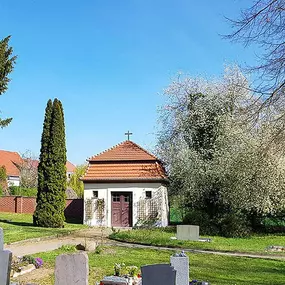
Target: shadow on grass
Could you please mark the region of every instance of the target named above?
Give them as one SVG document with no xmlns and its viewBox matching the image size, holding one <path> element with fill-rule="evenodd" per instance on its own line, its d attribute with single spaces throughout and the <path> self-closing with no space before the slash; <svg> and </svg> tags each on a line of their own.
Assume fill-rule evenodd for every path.
<svg viewBox="0 0 285 285">
<path fill-rule="evenodd" d="M 19 222 L 10 220 L 0 219 L 0 222 L 13 225 L 18 226 L 27 226 L 32 227 L 33 225 L 33 223 L 29 222 L 31 223 L 27 222 Z"/>
</svg>

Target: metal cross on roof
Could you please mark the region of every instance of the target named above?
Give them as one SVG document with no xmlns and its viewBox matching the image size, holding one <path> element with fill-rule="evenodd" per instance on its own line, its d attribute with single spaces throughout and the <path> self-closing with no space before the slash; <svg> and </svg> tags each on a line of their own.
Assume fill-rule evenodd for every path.
<svg viewBox="0 0 285 285">
<path fill-rule="evenodd" d="M 128 131 L 128 132 L 124 134 L 127 135 L 128 139 L 127 137 L 127 140 L 130 140 L 130 135 L 134 134 Z"/>
</svg>

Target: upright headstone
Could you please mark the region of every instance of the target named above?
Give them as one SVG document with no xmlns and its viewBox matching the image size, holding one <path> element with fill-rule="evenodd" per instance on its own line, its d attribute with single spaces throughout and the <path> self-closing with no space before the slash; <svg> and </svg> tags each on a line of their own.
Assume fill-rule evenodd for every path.
<svg viewBox="0 0 285 285">
<path fill-rule="evenodd" d="M 3 251 L 4 243 L 4 235 L 3 230 L 4 229 L 0 228 L 0 285 L 10 285 L 10 274 L 11 270 L 12 254 L 10 251 L 4 250 Z"/>
<path fill-rule="evenodd" d="M 141 267 L 142 277 L 142 285 L 175 285 L 176 279 L 176 272 L 173 267 L 168 264 L 155 264 L 153 265 L 149 265 L 143 266 Z"/>
<path fill-rule="evenodd" d="M 84 252 L 85 253 L 65 254 L 60 255 L 56 257 L 55 272 L 55 285 L 88 285 L 88 276 L 89 272 L 88 259 L 88 255 Z"/>
<path fill-rule="evenodd" d="M 189 260 L 188 256 L 171 256 L 170 258 L 170 262 L 176 271 L 176 285 L 189 285 Z"/>
<path fill-rule="evenodd" d="M 193 225 L 177 225 L 177 239 L 180 240 L 189 240 L 198 241 L 199 239 L 199 226 Z"/>
<path fill-rule="evenodd" d="M 0 251 L 2 251 L 4 246 L 4 235 L 3 230 L 4 229 L 0 228 Z"/>
</svg>

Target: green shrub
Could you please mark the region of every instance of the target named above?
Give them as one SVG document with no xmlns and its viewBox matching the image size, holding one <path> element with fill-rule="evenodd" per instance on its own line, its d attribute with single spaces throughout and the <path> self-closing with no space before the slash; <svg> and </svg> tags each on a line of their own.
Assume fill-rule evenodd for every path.
<svg viewBox="0 0 285 285">
<path fill-rule="evenodd" d="M 227 212 L 221 212 L 212 217 L 211 218 L 208 214 L 201 210 L 189 210 L 183 219 L 183 223 L 186 224 L 199 225 L 200 229 L 200 235 L 218 235 L 226 237 L 240 237 L 247 236 L 251 233 L 251 228 L 249 225 L 248 219 L 246 215 L 240 212 L 231 211 Z"/>
<path fill-rule="evenodd" d="M 231 212 L 222 216 L 218 221 L 219 228 L 220 230 L 220 234 L 225 237 L 242 237 L 247 236 L 250 234 L 251 230 L 249 223 L 246 216 L 243 214 L 239 212 Z"/>
<path fill-rule="evenodd" d="M 35 188 L 26 188 L 18 186 L 10 186 L 9 189 L 10 194 L 16 196 L 21 196 L 32 197 L 36 197 L 37 195 L 37 189 Z"/>
</svg>

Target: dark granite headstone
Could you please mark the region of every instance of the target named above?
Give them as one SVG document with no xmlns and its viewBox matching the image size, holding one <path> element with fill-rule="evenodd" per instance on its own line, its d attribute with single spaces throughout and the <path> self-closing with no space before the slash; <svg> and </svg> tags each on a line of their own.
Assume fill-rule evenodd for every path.
<svg viewBox="0 0 285 285">
<path fill-rule="evenodd" d="M 153 265 L 149 265 L 143 266 L 141 267 L 142 277 L 142 285 L 175 285 L 176 281 L 176 271 L 173 267 L 168 264 L 155 264 Z"/>
</svg>

